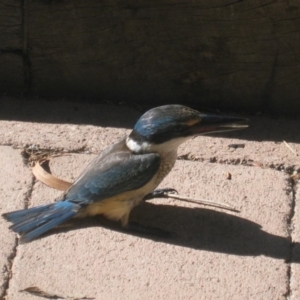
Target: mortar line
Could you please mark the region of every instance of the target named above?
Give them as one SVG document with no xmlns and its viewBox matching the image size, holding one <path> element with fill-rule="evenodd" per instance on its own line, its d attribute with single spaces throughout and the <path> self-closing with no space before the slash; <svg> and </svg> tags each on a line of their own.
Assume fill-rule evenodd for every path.
<svg viewBox="0 0 300 300">
<path fill-rule="evenodd" d="M 4 289 L 2 294 L 0 294 L 0 299 L 6 299 L 8 292 L 10 284 L 10 280 L 11 280 L 13 276 L 12 271 L 14 263 L 14 261 L 17 255 L 18 251 L 19 242 L 19 238 L 16 234 L 12 251 L 8 258 L 8 264 L 6 268 L 6 270 L 8 274 L 7 278 L 4 282 Z M 32 193 L 35 182 L 35 179 L 33 175 L 31 177 L 31 182 L 29 187 L 24 198 L 24 208 L 28 208 L 28 204 L 31 198 Z"/>
<path fill-rule="evenodd" d="M 292 268 L 293 252 L 295 244 L 294 245 L 292 233 L 293 235 L 293 219 L 295 214 L 296 200 L 296 182 L 292 177 L 290 180 L 291 194 L 292 192 L 291 207 L 290 212 L 287 219 L 287 224 L 288 238 L 290 242 L 289 256 L 286 262 L 287 264 L 287 291 L 286 296 L 285 294 L 286 299 L 290 299 L 292 295 L 291 281 L 292 277 Z"/>
<path fill-rule="evenodd" d="M 25 206 L 24 209 L 28 209 L 30 202 L 34 186 L 36 182 L 36 179 L 34 175 L 32 173 L 31 177 L 32 175 L 31 182 L 31 186 L 25 198 L 24 205 Z"/>
<path fill-rule="evenodd" d="M 241 166 L 254 167 L 260 167 L 264 169 L 270 169 L 278 171 L 283 171 L 290 176 L 294 171 L 300 171 L 300 168 L 296 169 L 295 166 L 290 165 L 278 164 L 262 164 L 261 166 L 257 165 L 258 166 L 252 165 L 256 162 L 252 159 L 238 158 L 234 159 L 219 161 L 218 157 L 202 158 L 189 158 L 187 154 L 183 154 L 178 156 L 176 160 L 181 161 L 198 162 L 202 162 L 217 163 L 223 165 Z M 50 152 L 54 151 L 61 152 L 63 157 L 64 154 L 78 154 L 93 155 L 97 155 L 101 153 L 104 149 L 97 151 L 90 151 L 88 146 L 83 146 L 76 149 L 65 149 L 57 147 L 49 148 L 44 148 L 42 147 L 38 149 L 45 150 Z M 15 149 L 21 149 L 21 150 L 25 148 L 25 146 L 18 145 L 11 143 L 4 143 L 3 146 L 11 146 Z"/>
<path fill-rule="evenodd" d="M 260 167 L 266 169 L 270 169 L 278 171 L 283 171 L 287 174 L 291 175 L 295 171 L 300 171 L 300 168 L 292 165 L 286 165 L 281 163 L 275 164 L 272 163 L 259 165 L 260 162 L 256 162 L 252 159 L 240 158 L 220 160 L 216 156 L 208 158 L 191 158 L 187 156 L 190 154 L 182 154 L 177 157 L 177 160 L 182 161 L 197 162 L 201 162 L 218 163 L 224 165 L 244 166 L 251 167 Z M 51 152 L 57 151 L 62 153 L 62 155 L 67 154 L 80 154 L 93 155 L 97 155 L 105 149 L 100 150 L 96 152 L 94 151 L 90 151 L 90 147 L 86 146 L 79 147 L 78 149 L 66 149 L 58 147 L 52 147 L 47 148 L 38 146 L 37 149 L 40 150 L 45 150 Z M 21 149 L 19 150 L 25 149 L 27 145 L 20 145 L 13 143 L 0 143 L 0 146 L 10 146 L 16 149 Z M 253 165 L 256 163 L 257 165 Z"/>
<path fill-rule="evenodd" d="M 260 167 L 264 169 L 269 169 L 277 171 L 284 171 L 287 175 L 291 175 L 295 171 L 300 171 L 300 167 L 294 168 L 296 167 L 291 165 L 277 164 L 262 164 L 261 166 L 257 165 L 252 165 L 256 162 L 252 159 L 238 158 L 234 159 L 219 161 L 218 157 L 204 158 L 190 158 L 185 154 L 177 156 L 177 161 L 202 162 L 206 162 L 216 164 L 236 166 L 256 167 Z M 69 150 L 57 147 L 49 148 L 44 148 L 42 147 L 38 149 L 46 150 L 50 152 L 54 151 L 61 152 L 61 156 L 71 154 L 99 155 L 104 149 L 97 151 L 97 152 L 89 150 L 89 147 L 83 146 L 76 149 Z M 1 146 L 10 146 L 16 149 L 22 150 L 26 146 L 17 145 L 13 143 L 4 143 L 0 145 Z"/>
<path fill-rule="evenodd" d="M 296 171 L 295 167 L 290 165 L 286 166 L 283 164 L 262 164 L 261 166 L 257 165 L 258 166 L 252 165 L 252 164 L 256 163 L 251 159 L 247 159 L 241 158 L 219 161 L 216 157 L 208 158 L 200 158 L 192 159 L 185 156 L 187 155 L 181 155 L 177 157 L 177 160 L 181 161 L 198 162 L 207 162 L 215 164 L 227 165 L 236 166 L 257 167 L 258 168 L 269 169 L 277 171 L 283 171 L 287 174 L 290 175 L 295 171 Z"/>
<path fill-rule="evenodd" d="M 19 243 L 19 239 L 16 235 L 15 239 L 11 254 L 9 255 L 8 259 L 8 263 L 5 267 L 5 270 L 8 274 L 6 279 L 4 279 L 4 281 L 3 288 L 4 286 L 3 292 L 4 293 L 0 294 L 0 299 L 6 299 L 6 298 L 8 294 L 9 284 L 12 277 L 12 269 L 14 261 L 15 258 L 17 254 L 17 250 Z"/>
</svg>

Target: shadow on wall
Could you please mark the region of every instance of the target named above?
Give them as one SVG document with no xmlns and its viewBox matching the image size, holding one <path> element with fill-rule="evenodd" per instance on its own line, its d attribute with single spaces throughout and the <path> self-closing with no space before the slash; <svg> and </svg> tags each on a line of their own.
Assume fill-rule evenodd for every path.
<svg viewBox="0 0 300 300">
<path fill-rule="evenodd" d="M 75 102 L 60 100 L 62 101 L 49 101 L 37 99 L 36 100 L 16 99 L 4 96 L 0 98 L 0 120 L 11 120 L 31 122 L 53 123 L 72 124 L 82 124 L 109 127 L 132 128 L 136 121 L 142 113 L 151 107 L 143 108 L 138 108 L 121 105 L 103 105 L 105 104 Z M 246 130 L 223 133 L 219 136 L 231 138 L 238 138 L 253 141 L 270 141 L 281 142 L 284 140 L 288 142 L 300 142 L 300 135 L 298 134 L 300 126 L 300 120 L 292 120 L 276 118 L 258 117 L 250 117 L 249 128 Z M 218 136 L 216 133 L 212 136 Z"/>
</svg>

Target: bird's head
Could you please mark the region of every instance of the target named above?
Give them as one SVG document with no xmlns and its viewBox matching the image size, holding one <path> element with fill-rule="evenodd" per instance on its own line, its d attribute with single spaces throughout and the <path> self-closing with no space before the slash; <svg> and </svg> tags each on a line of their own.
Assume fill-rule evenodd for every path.
<svg viewBox="0 0 300 300">
<path fill-rule="evenodd" d="M 195 136 L 210 133 L 237 130 L 247 127 L 249 126 L 239 124 L 248 121 L 244 118 L 208 114 L 202 113 L 182 105 L 166 105 L 151 109 L 141 116 L 135 125 L 126 142 L 128 147 L 133 151 L 137 153 L 156 151 L 158 149 L 168 150 L 168 146 L 172 150 L 188 139 Z"/>
</svg>

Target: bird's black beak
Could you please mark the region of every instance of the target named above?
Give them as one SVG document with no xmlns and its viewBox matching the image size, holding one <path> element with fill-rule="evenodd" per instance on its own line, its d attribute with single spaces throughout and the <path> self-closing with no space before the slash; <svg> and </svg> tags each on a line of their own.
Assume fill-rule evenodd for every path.
<svg viewBox="0 0 300 300">
<path fill-rule="evenodd" d="M 201 113 L 201 117 L 198 123 L 193 126 L 193 131 L 197 134 L 204 134 L 216 132 L 221 132 L 237 130 L 244 129 L 248 127 L 248 125 L 244 124 L 249 120 L 245 118 L 217 115 L 203 114 L 202 114 Z"/>
</svg>

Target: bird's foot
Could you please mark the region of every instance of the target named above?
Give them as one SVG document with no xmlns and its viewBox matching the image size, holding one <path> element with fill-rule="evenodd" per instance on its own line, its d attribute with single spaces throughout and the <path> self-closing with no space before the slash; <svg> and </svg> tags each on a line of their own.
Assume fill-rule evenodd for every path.
<svg viewBox="0 0 300 300">
<path fill-rule="evenodd" d="M 176 237 L 176 235 L 175 233 L 166 231 L 158 228 L 146 226 L 135 222 L 131 222 L 126 225 L 128 226 L 124 227 L 130 231 L 143 234 L 156 236 L 158 237 L 167 238 Z"/>
<path fill-rule="evenodd" d="M 150 200 L 156 198 L 167 197 L 167 194 L 178 194 L 177 190 L 172 188 L 165 188 L 161 189 L 157 189 L 153 191 L 144 197 L 144 201 Z"/>
</svg>

